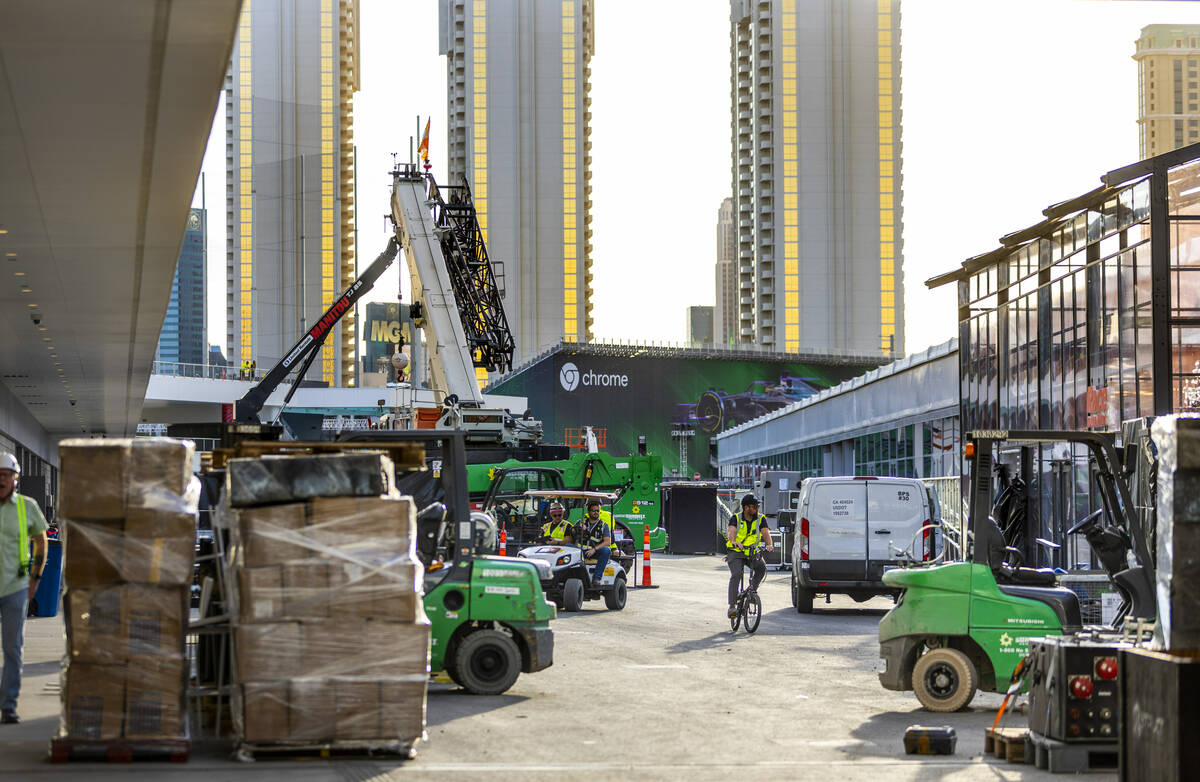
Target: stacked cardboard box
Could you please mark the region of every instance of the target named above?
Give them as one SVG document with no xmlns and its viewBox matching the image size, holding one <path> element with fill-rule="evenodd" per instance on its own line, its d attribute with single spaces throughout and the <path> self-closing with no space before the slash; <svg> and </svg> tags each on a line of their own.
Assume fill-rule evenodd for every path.
<svg viewBox="0 0 1200 782">
<path fill-rule="evenodd" d="M 66 440 L 60 444 L 61 479 L 59 513 L 65 541 L 64 579 L 66 584 L 64 603 L 67 649 L 62 688 L 63 716 L 58 738 L 101 740 L 187 737 L 184 700 L 186 682 L 185 633 L 194 555 L 198 484 L 192 476 L 193 447 L 190 442 L 164 438 Z"/>
<path fill-rule="evenodd" d="M 384 456 L 359 454 L 230 460 L 228 467 L 227 505 L 219 515 L 232 532 L 231 561 L 237 608 L 234 637 L 240 703 L 235 705 L 235 721 L 242 741 L 251 744 L 302 744 L 344 742 L 365 745 L 401 742 L 410 745 L 423 734 L 430 634 L 421 601 L 422 570 L 414 550 L 415 512 L 411 499 L 387 492 L 393 484 L 391 462 Z M 312 496 L 311 477 L 318 475 L 324 496 Z"/>
</svg>

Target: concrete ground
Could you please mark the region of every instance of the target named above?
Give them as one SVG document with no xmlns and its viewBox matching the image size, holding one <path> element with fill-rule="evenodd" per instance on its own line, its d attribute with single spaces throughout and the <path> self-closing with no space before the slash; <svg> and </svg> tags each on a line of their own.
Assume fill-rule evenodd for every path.
<svg viewBox="0 0 1200 782">
<path fill-rule="evenodd" d="M 555 664 L 546 671 L 522 676 L 507 694 L 490 698 L 467 695 L 448 683 L 432 683 L 428 700 L 428 740 L 420 744 L 414 760 L 233 762 L 223 745 L 198 742 L 187 765 L 151 763 L 50 765 L 46 760 L 48 743 L 58 724 L 58 673 L 63 644 L 60 619 L 36 619 L 27 624 L 26 667 L 18 726 L 0 726 L 0 780 L 50 780 L 86 777 L 97 782 L 130 778 L 238 780 L 254 777 L 289 781 L 439 779 L 470 780 L 773 780 L 807 775 L 819 780 L 984 780 L 1059 779 L 1031 766 L 1009 764 L 983 755 L 983 729 L 990 725 L 1001 698 L 993 694 L 978 694 L 969 711 L 941 716 L 924 711 L 911 694 L 882 690 L 874 672 L 877 656 L 876 624 L 892 602 L 881 598 L 861 605 L 839 596 L 806 617 L 790 608 L 787 572 L 771 572 L 760 590 L 765 613 L 758 634 L 730 633 L 724 614 L 726 568 L 720 557 L 659 556 L 653 560 L 653 579 L 660 589 L 631 590 L 626 610 L 610 613 L 600 601 L 586 603 L 582 613 L 561 615 L 555 622 Z M 913 724 L 953 726 L 959 738 L 954 756 L 906 756 L 901 742 L 904 730 Z M 1088 775 L 1095 780 L 1116 779 L 1113 773 Z M 1004 724 L 1024 726 L 1019 714 Z"/>
</svg>

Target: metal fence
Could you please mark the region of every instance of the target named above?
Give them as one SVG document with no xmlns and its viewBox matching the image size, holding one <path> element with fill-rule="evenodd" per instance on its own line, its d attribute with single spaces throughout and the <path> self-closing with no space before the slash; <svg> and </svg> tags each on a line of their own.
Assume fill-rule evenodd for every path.
<svg viewBox="0 0 1200 782">
<path fill-rule="evenodd" d="M 966 554 L 962 543 L 967 537 L 967 517 L 961 486 L 961 479 L 958 475 L 948 477 L 926 478 L 922 481 L 934 491 L 941 511 L 943 526 L 942 530 L 945 543 L 952 549 L 947 552 L 946 560 L 963 560 Z"/>
<path fill-rule="evenodd" d="M 265 376 L 268 370 L 256 368 L 253 373 L 245 371 L 236 366 L 219 366 L 207 364 L 197 364 L 162 361 L 154 361 L 152 365 L 152 374 L 178 377 L 229 380 L 258 380 Z"/>
</svg>

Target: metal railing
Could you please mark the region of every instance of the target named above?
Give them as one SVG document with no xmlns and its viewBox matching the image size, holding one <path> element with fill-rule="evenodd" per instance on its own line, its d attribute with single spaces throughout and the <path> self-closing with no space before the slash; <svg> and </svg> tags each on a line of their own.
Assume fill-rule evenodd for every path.
<svg viewBox="0 0 1200 782">
<path fill-rule="evenodd" d="M 218 366 L 207 364 L 197 364 L 161 361 L 153 361 L 151 373 L 157 375 L 191 378 L 230 380 L 241 380 L 246 381 L 260 379 L 266 375 L 266 370 L 256 369 L 251 378 L 251 373 L 244 372 L 238 366 Z"/>
<path fill-rule="evenodd" d="M 946 544 L 956 550 L 948 553 L 947 558 L 964 559 L 965 553 L 963 542 L 967 537 L 967 516 L 961 486 L 961 476 L 950 476 L 922 479 L 935 493 L 941 512 L 943 525 L 942 531 Z"/>
</svg>

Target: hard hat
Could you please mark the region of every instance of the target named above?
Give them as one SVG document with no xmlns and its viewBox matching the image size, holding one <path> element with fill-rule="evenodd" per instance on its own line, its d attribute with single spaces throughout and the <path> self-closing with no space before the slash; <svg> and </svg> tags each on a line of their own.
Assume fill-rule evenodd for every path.
<svg viewBox="0 0 1200 782">
<path fill-rule="evenodd" d="M 749 505 L 753 505 L 757 506 L 759 502 L 756 496 L 751 493 L 747 493 L 749 494 L 744 495 L 741 501 L 741 506 L 745 507 Z"/>
<path fill-rule="evenodd" d="M 20 472 L 20 467 L 16 458 L 10 453 L 5 452 L 0 454 L 0 471 L 7 470 L 19 474 Z"/>
</svg>

